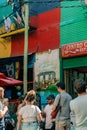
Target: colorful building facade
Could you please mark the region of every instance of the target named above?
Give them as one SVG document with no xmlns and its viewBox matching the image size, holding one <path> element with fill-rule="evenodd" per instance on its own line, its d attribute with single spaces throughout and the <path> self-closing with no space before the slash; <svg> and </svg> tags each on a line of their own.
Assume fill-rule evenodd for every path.
<svg viewBox="0 0 87 130">
<path fill-rule="evenodd" d="M 59 56 L 60 36 L 60 10 L 59 5 L 60 7 L 60 3 L 58 0 L 56 1 L 48 1 L 50 0 L 44 1 L 35 1 L 37 0 L 29 2 L 29 7 L 30 11 L 29 16 L 29 29 L 28 36 L 29 34 L 28 40 L 29 44 L 28 45 L 28 75 L 29 89 L 33 87 L 36 87 L 38 82 L 39 82 L 40 87 L 45 87 L 49 85 L 49 84 L 53 84 L 58 80 L 60 79 Z M 0 22 L 1 20 L 0 29 L 0 51 L 0 71 L 4 73 L 8 76 L 18 79 L 23 80 L 23 70 L 24 62 L 23 64 L 24 46 L 24 24 L 23 13 L 25 12 L 20 13 L 18 9 L 20 9 L 20 4 L 22 9 L 23 9 L 25 4 L 23 0 L 21 4 L 17 2 L 19 1 L 15 0 L 13 2 L 18 5 L 17 12 L 15 13 L 12 8 L 11 3 L 9 5 L 6 1 L 2 3 L 1 2 L 2 9 L 0 9 L 1 11 Z M 5 20 L 9 20 L 6 23 Z M 6 10 L 8 11 L 6 13 L 5 9 Z M 8 25 L 5 24 L 8 23 Z"/>
<path fill-rule="evenodd" d="M 61 10 L 61 15 L 60 32 L 60 37 L 61 55 L 60 61 L 61 69 L 60 74 L 61 80 L 64 80 L 66 84 L 67 91 L 69 91 L 72 95 L 74 98 L 76 95 L 76 93 L 73 87 L 73 83 L 76 78 L 81 78 L 87 81 L 87 35 L 86 37 L 87 31 L 86 25 L 87 23 L 87 15 L 86 10 L 87 6 L 84 1 L 63 1 L 65 2 L 61 2 L 63 8 Z"/>
</svg>

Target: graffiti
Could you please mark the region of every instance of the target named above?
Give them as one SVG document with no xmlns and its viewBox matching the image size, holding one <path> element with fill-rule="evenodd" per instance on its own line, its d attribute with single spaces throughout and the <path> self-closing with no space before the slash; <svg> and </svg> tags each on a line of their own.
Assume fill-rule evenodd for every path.
<svg viewBox="0 0 87 130">
<path fill-rule="evenodd" d="M 40 82 L 40 78 L 42 77 L 42 80 L 45 82 L 47 80 L 52 80 L 56 78 L 56 73 L 53 71 L 50 71 L 46 72 L 42 72 L 38 74 L 38 82 Z M 47 78 L 48 79 L 46 79 L 46 78 Z"/>
<path fill-rule="evenodd" d="M 10 32 L 12 22 L 10 18 L 11 17 L 6 17 L 8 18 L 3 17 L 4 21 L 4 24 L 6 32 Z"/>
<path fill-rule="evenodd" d="M 14 78 L 14 64 L 13 63 L 9 65 L 6 65 L 6 70 L 9 77 Z"/>
<path fill-rule="evenodd" d="M 6 31 L 5 26 L 1 26 L 3 27 L 0 27 L 0 34 L 2 34 L 6 33 Z"/>
<path fill-rule="evenodd" d="M 25 22 L 25 12 L 24 1 L 22 0 L 7 0 L 4 6 L 2 3 L 1 7 L 2 6 L 1 10 L 0 23 L 0 34 L 8 33 L 15 30 L 23 28 L 25 23 L 24 20 Z M 6 11 L 3 15 L 3 9 L 4 7 L 7 11 L 8 10 L 6 14 Z"/>
<path fill-rule="evenodd" d="M 25 5 L 21 4 L 24 3 L 20 1 L 22 0 L 12 0 L 14 1 L 10 0 L 8 2 L 8 3 L 11 7 L 12 6 L 13 13 L 13 17 L 16 23 L 17 28 L 23 27 L 24 25 L 24 15 L 23 17 L 24 12 L 23 7 Z M 22 11 L 23 11 L 23 12 L 22 13 Z"/>
<path fill-rule="evenodd" d="M 38 88 L 42 89 L 46 89 L 50 86 L 54 87 L 56 82 L 58 82 L 60 78 L 59 73 L 59 64 L 58 53 L 59 55 L 58 50 L 52 50 L 50 54 L 48 52 L 40 53 L 36 55 L 37 59 L 38 59 L 35 64 L 35 87 Z"/>
<path fill-rule="evenodd" d="M 12 23 L 11 24 L 7 22 L 8 20 L 9 19 L 5 19 L 4 24 L 1 28 L 0 26 L 0 34 L 8 33 L 9 32 L 15 30 L 15 25 L 16 24 Z"/>
<path fill-rule="evenodd" d="M 54 71 L 47 71 L 49 72 L 45 71 L 47 72 L 42 72 L 37 75 L 38 79 L 38 81 L 34 83 L 34 85 L 35 89 L 39 89 L 37 88 L 42 89 L 46 89 L 50 86 L 54 86 L 56 82 L 60 81 L 58 79 L 57 81 L 56 74 Z"/>
<path fill-rule="evenodd" d="M 21 63 L 17 62 L 15 64 L 15 78 L 18 79 L 19 78 L 20 68 L 20 64 Z"/>
</svg>

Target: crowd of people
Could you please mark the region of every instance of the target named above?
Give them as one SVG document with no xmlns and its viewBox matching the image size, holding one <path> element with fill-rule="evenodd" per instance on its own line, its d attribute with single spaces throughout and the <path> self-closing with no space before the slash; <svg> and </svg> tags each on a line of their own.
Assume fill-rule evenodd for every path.
<svg viewBox="0 0 87 130">
<path fill-rule="evenodd" d="M 58 82 L 56 85 L 59 93 L 55 98 L 53 94 L 52 94 L 47 97 L 47 104 L 43 110 L 41 110 L 37 104 L 36 106 L 36 93 L 34 90 L 30 90 L 27 94 L 21 96 L 20 99 L 20 103 L 17 108 L 17 113 L 16 111 L 17 119 L 16 130 L 71 130 L 71 122 L 72 124 L 70 117 L 70 113 L 74 113 L 73 114 L 75 117 L 75 130 L 87 130 L 87 110 L 86 106 L 87 102 L 86 83 L 81 79 L 76 79 L 74 83 L 75 90 L 77 91 L 78 97 L 77 97 L 74 99 L 73 100 L 69 93 L 66 92 L 65 88 L 65 84 L 62 82 Z M 0 88 L 0 130 L 14 130 L 15 123 L 10 114 L 8 104 L 9 106 L 9 100 L 6 98 L 4 98 L 4 90 L 1 86 Z M 60 105 L 60 108 L 55 118 L 52 118 L 52 111 L 53 111 L 58 107 L 56 106 Z M 44 126 L 40 127 L 42 123 L 43 125 Z"/>
</svg>

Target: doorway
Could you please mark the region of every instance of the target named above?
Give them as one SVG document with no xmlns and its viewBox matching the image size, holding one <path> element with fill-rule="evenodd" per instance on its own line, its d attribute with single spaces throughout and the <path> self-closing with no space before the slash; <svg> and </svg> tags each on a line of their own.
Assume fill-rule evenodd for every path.
<svg viewBox="0 0 87 130">
<path fill-rule="evenodd" d="M 64 72 L 64 81 L 66 85 L 66 91 L 70 93 L 73 98 L 74 98 L 78 95 L 77 94 L 74 88 L 74 83 L 75 79 L 80 78 L 86 81 L 87 83 L 87 67 L 78 67 L 74 68 L 64 69 L 63 74 Z"/>
</svg>

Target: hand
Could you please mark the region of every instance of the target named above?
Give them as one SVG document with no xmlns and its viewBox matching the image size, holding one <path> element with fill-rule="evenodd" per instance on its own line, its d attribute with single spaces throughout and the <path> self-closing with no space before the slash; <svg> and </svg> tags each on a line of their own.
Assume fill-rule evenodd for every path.
<svg viewBox="0 0 87 130">
<path fill-rule="evenodd" d="M 5 114 L 8 110 L 8 107 L 6 105 L 4 108 Z"/>
<path fill-rule="evenodd" d="M 2 110 L 0 110 L 0 118 L 2 118 L 3 117 Z"/>
</svg>

